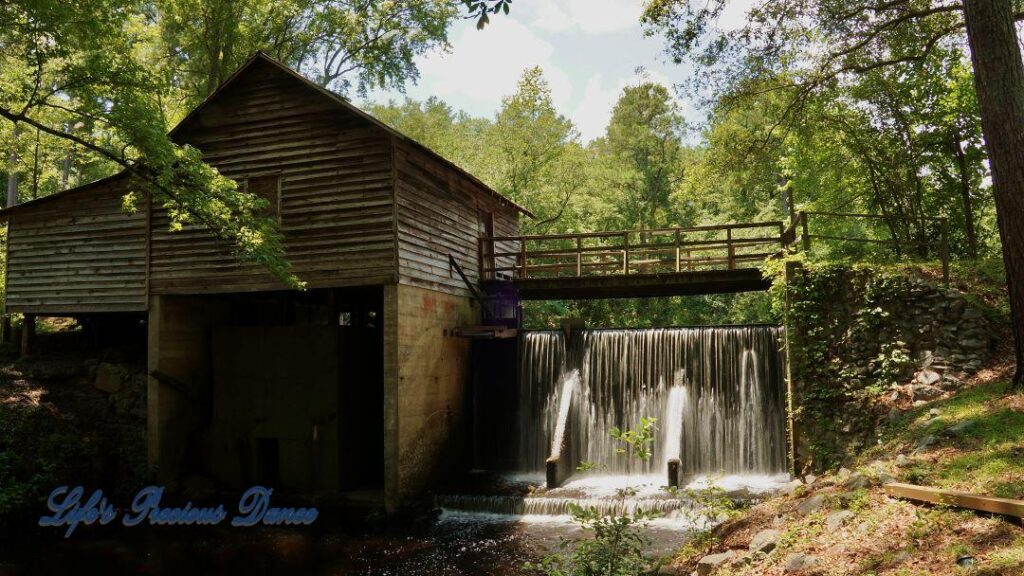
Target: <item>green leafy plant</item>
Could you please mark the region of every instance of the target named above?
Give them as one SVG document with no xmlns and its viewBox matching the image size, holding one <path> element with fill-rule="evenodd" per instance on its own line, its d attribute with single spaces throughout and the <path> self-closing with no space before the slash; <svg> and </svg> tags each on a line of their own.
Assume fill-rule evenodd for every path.
<svg viewBox="0 0 1024 576">
<path fill-rule="evenodd" d="M 658 573 L 659 562 L 648 557 L 645 552 L 652 542 L 645 529 L 646 521 L 652 518 L 653 514 L 641 512 L 631 515 L 618 516 L 600 513 L 596 508 L 572 505 L 572 518 L 590 535 L 584 538 L 561 539 L 560 553 L 545 556 L 540 563 L 529 567 L 549 576 L 635 576 Z M 627 494 L 620 494 L 620 498 L 625 498 Z"/>
<path fill-rule="evenodd" d="M 549 576 L 639 576 L 657 573 L 661 564 L 645 552 L 652 542 L 646 530 L 648 521 L 655 517 L 655 513 L 639 510 L 631 514 L 616 514 L 604 512 L 596 507 L 574 505 L 570 506 L 572 518 L 582 529 L 586 536 L 575 538 L 562 538 L 558 552 L 546 556 L 538 563 L 528 563 L 525 568 Z M 637 430 L 623 431 L 615 427 L 609 435 L 627 445 L 616 451 L 646 462 L 652 455 L 656 419 L 643 417 Z M 628 498 L 636 496 L 637 490 L 631 486 L 616 490 L 616 499 L 621 503 Z M 598 469 L 594 463 L 584 462 L 576 469 L 583 471 Z"/>
<path fill-rule="evenodd" d="M 615 451 L 620 454 L 631 454 L 640 460 L 645 461 L 649 460 L 653 454 L 652 448 L 654 440 L 654 436 L 657 429 L 656 425 L 657 419 L 652 417 L 642 417 L 639 429 L 624 431 L 616 427 L 610 430 L 611 437 L 625 444 L 625 446 L 619 448 Z"/>
</svg>

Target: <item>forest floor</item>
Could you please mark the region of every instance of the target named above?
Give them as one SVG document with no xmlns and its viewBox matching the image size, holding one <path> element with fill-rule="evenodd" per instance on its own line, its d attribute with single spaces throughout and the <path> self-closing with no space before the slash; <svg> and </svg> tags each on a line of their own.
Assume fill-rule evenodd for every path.
<svg viewBox="0 0 1024 576">
<path fill-rule="evenodd" d="M 716 528 L 712 533 L 685 546 L 663 571 L 674 574 L 761 575 L 793 574 L 903 576 L 947 575 L 968 576 L 1024 576 L 1024 530 L 1019 519 L 1006 518 L 943 506 L 927 506 L 888 497 L 881 484 L 893 481 L 947 488 L 1007 498 L 1024 499 L 1024 394 L 1007 394 L 1014 363 L 1008 350 L 1002 350 L 956 394 L 903 412 L 882 431 L 879 443 L 856 457 L 847 469 L 816 478 L 806 477 L 806 483 L 748 509 Z M 698 564 L 708 554 L 721 554 L 728 559 L 712 569 L 714 556 Z M 750 552 L 750 544 L 760 532 L 759 551 Z"/>
</svg>

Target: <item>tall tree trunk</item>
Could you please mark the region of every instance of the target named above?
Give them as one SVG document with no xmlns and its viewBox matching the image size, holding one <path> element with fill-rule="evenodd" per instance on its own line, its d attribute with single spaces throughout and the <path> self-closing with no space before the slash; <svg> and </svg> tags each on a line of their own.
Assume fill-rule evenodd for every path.
<svg viewBox="0 0 1024 576">
<path fill-rule="evenodd" d="M 70 174 L 73 164 L 75 149 L 75 145 L 71 144 L 70 148 L 67 151 L 62 162 L 61 177 L 61 190 L 67 190 L 69 186 L 69 180 Z M 70 123 L 65 125 L 64 132 L 69 135 L 73 130 L 74 128 Z"/>
<path fill-rule="evenodd" d="M 32 199 L 38 198 L 39 170 L 39 157 L 40 135 L 38 127 L 36 130 L 36 136 L 33 157 L 33 168 L 32 191 Z"/>
<path fill-rule="evenodd" d="M 17 149 L 20 130 L 20 126 L 15 126 L 13 133 L 12 144 L 8 159 L 8 172 L 6 196 L 6 207 L 10 207 L 18 204 L 18 153 Z"/>
<path fill-rule="evenodd" d="M 965 224 L 965 233 L 968 246 L 968 255 L 972 258 L 978 258 L 978 244 L 971 195 L 971 186 L 967 163 L 966 155 L 960 140 L 960 135 L 955 133 L 952 139 L 953 150 L 956 157 L 960 182 L 960 191 L 963 208 Z"/>
<path fill-rule="evenodd" d="M 1012 387 L 1020 389 L 1024 375 L 1024 249 L 1024 63 L 1014 21 L 1012 0 L 964 0 L 964 11 L 975 76 L 975 84 L 985 142 L 991 168 L 998 223 L 1006 272 L 1017 365 Z"/>
</svg>

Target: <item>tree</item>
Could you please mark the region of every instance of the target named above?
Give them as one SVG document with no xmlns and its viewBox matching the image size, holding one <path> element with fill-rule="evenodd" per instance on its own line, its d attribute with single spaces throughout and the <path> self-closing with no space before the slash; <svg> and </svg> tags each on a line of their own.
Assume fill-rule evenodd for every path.
<svg viewBox="0 0 1024 576">
<path fill-rule="evenodd" d="M 615 190 L 623 227 L 645 229 L 660 227 L 670 223 L 669 196 L 683 176 L 681 139 L 685 126 L 682 115 L 667 88 L 652 82 L 643 82 L 638 85 L 625 88 L 614 108 L 604 138 L 594 143 L 594 148 L 617 168 L 610 186 Z"/>
<path fill-rule="evenodd" d="M 577 131 L 570 121 L 558 113 L 552 100 L 550 88 L 539 67 L 525 70 L 514 94 L 505 97 L 486 138 L 497 161 L 491 182 L 496 190 L 534 211 L 538 217 L 526 226 L 528 232 L 546 231 L 563 217 L 574 195 L 582 185 L 581 178 L 576 177 L 583 161 Z"/>
<path fill-rule="evenodd" d="M 1024 66 L 1014 21 L 1024 18 L 1020 3 L 1013 0 L 968 0 L 945 2 L 922 2 L 902 0 L 840 2 L 833 0 L 817 0 L 797 5 L 781 0 L 768 0 L 748 12 L 746 24 L 735 31 L 720 31 L 714 24 L 729 4 L 727 0 L 695 5 L 685 0 L 648 0 L 643 20 L 650 33 L 660 32 L 666 37 L 668 53 L 677 61 L 690 60 L 700 64 L 693 85 L 731 94 L 738 101 L 749 94 L 738 88 L 748 78 L 772 79 L 785 72 L 787 78 L 774 87 L 788 94 L 788 105 L 779 125 L 796 117 L 817 91 L 880 68 L 908 62 L 921 62 L 966 29 L 975 75 L 975 86 L 992 175 L 1003 254 L 1006 269 L 1017 360 L 1014 386 L 1020 387 L 1024 381 L 1024 242 Z"/>
<path fill-rule="evenodd" d="M 284 258 L 276 222 L 259 216 L 262 201 L 242 191 L 202 161 L 199 151 L 169 141 L 166 128 L 216 88 L 259 47 L 305 72 L 323 85 L 346 93 L 381 86 L 398 88 L 418 77 L 414 58 L 428 49 L 447 46 L 447 28 L 458 16 L 462 0 L 371 1 L 367 0 L 213 0 L 200 2 L 195 0 L 84 0 L 73 7 L 53 0 L 15 0 L 0 4 L 0 138 L 4 145 L 0 166 L 10 197 L 39 197 L 124 170 L 130 173 L 135 190 L 124 198 L 129 210 L 147 193 L 168 208 L 174 229 L 191 222 L 204 225 L 219 237 L 234 244 L 240 257 L 263 265 L 291 286 L 301 286 Z"/>
<path fill-rule="evenodd" d="M 68 18 L 68 4 L 52 0 L 16 0 L 0 4 L 0 67 L 0 120 L 25 134 L 34 132 L 77 145 L 131 175 L 135 190 L 125 197 L 126 208 L 132 210 L 145 192 L 168 208 L 175 228 L 194 221 L 206 225 L 214 234 L 233 243 L 242 258 L 259 263 L 291 285 L 300 286 L 283 255 L 277 224 L 258 215 L 264 201 L 238 190 L 235 184 L 204 163 L 198 150 L 172 143 L 167 136 L 167 125 L 160 106 L 160 95 L 166 91 L 166 79 L 144 64 L 136 54 L 141 48 L 135 19 L 140 7 L 129 0 L 86 0 L 75 4 L 75 18 Z M 96 128 L 89 134 L 64 129 L 69 121 L 88 121 Z"/>
<path fill-rule="evenodd" d="M 447 29 L 458 14 L 457 2 L 450 0 L 275 0 L 158 0 L 152 17 L 159 28 L 163 54 L 176 82 L 187 89 L 187 108 L 191 108 L 215 89 L 258 48 L 305 74 L 320 84 L 345 95 L 353 89 L 362 94 L 371 87 L 400 88 L 419 77 L 414 58 L 431 48 L 447 46 Z"/>
</svg>

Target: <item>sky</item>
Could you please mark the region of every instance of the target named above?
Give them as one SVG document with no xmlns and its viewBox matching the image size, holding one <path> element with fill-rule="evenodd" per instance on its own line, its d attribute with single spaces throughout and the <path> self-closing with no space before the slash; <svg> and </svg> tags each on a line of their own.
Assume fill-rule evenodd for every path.
<svg viewBox="0 0 1024 576">
<path fill-rule="evenodd" d="M 624 87 L 639 83 L 637 68 L 642 66 L 646 78 L 671 87 L 687 78 L 687 67 L 671 63 L 663 54 L 664 40 L 659 36 L 645 37 L 639 22 L 643 0 L 514 0 L 509 15 L 494 16 L 484 31 L 475 30 L 475 20 L 463 20 L 449 30 L 450 50 L 433 50 L 417 58 L 420 77 L 418 84 L 407 86 L 406 95 L 416 100 L 436 96 L 455 108 L 477 116 L 492 117 L 500 106 L 502 97 L 513 93 L 524 69 L 540 65 L 551 87 L 553 100 L 560 113 L 571 119 L 578 129 L 584 143 L 603 134 L 613 107 Z M 718 24 L 724 28 L 739 26 L 750 0 L 742 0 L 734 5 Z M 406 96 L 396 91 L 374 91 L 366 99 L 373 102 L 400 101 Z M 701 120 L 700 111 L 688 99 L 677 97 L 687 121 Z"/>
</svg>

